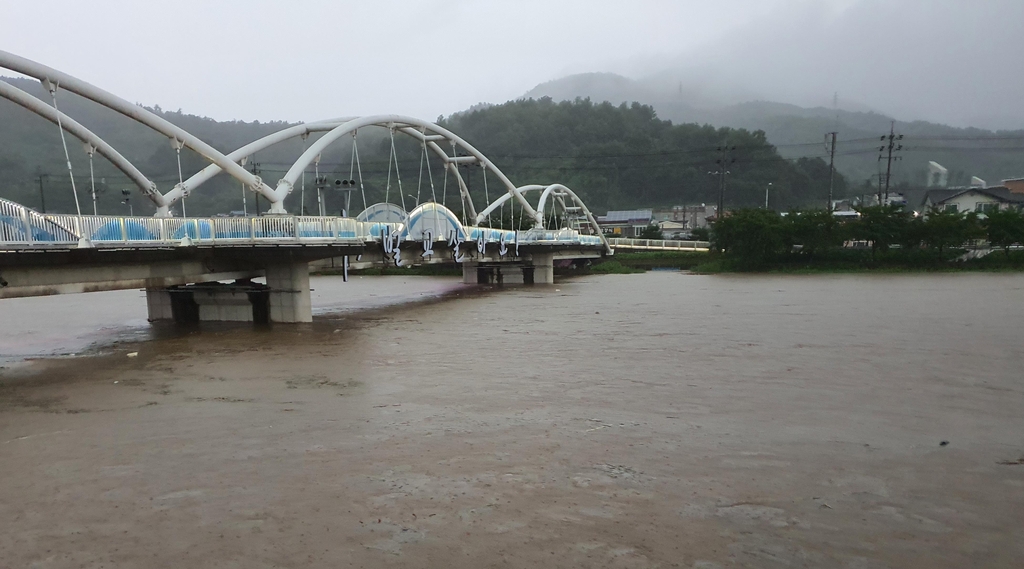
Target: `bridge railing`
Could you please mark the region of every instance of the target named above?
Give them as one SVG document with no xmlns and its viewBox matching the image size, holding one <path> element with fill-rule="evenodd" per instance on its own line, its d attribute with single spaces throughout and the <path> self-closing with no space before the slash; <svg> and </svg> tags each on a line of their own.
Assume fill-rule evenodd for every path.
<svg viewBox="0 0 1024 569">
<path fill-rule="evenodd" d="M 169 218 L 56 214 L 42 214 L 15 204 L 10 207 L 0 200 L 0 246 L 61 246 L 78 245 L 81 236 L 96 246 L 113 246 L 178 245 L 187 239 L 196 245 L 237 244 L 272 241 L 315 244 L 340 242 L 351 243 L 380 242 L 383 232 L 379 223 L 361 222 L 354 218 L 308 216 L 220 217 Z M 572 229 L 515 231 L 483 227 L 463 226 L 462 239 L 474 242 L 535 244 L 601 246 L 601 236 L 586 235 Z M 386 224 L 388 234 L 403 233 L 403 224 Z M 449 239 L 451 235 L 435 235 L 437 241 Z"/>
<path fill-rule="evenodd" d="M 171 218 L 104 216 L 81 216 L 66 214 L 42 214 L 23 209 L 8 212 L 2 210 L 4 204 L 0 204 L 0 245 L 56 245 L 77 244 L 81 235 L 96 245 L 120 243 L 127 244 L 178 244 L 186 237 L 196 243 L 236 243 L 266 240 L 300 240 L 304 242 L 362 241 L 372 240 L 363 224 L 352 218 L 304 216 L 279 216 L 226 218 Z"/>
<path fill-rule="evenodd" d="M 667 250 L 696 251 L 709 249 L 710 245 L 709 241 L 662 240 L 642 239 L 608 238 L 609 245 L 613 248 L 647 250 Z"/>
<path fill-rule="evenodd" d="M 602 245 L 602 241 L 600 236 L 582 234 L 578 231 L 569 229 L 555 230 L 544 230 L 533 229 L 519 232 L 519 237 L 520 243 L 548 244 L 569 244 L 592 245 Z"/>
</svg>

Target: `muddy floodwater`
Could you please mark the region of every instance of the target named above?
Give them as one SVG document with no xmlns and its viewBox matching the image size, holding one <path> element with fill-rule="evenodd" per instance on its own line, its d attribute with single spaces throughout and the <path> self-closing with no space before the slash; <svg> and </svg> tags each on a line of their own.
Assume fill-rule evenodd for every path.
<svg viewBox="0 0 1024 569">
<path fill-rule="evenodd" d="M 264 327 L 213 325 L 184 329 L 146 324 L 144 297 L 137 291 L 0 301 L 0 565 L 8 567 L 332 567 L 723 567 L 1022 567 L 1024 552 L 1024 275 L 716 276 L 655 272 L 578 278 L 549 286 L 485 290 L 427 277 L 316 278 L 314 324 Z"/>
</svg>

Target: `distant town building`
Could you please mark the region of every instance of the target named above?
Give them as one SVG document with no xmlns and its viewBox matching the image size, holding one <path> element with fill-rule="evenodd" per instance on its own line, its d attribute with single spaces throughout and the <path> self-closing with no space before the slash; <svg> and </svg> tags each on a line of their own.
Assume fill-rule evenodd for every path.
<svg viewBox="0 0 1024 569">
<path fill-rule="evenodd" d="M 1024 178 L 1015 178 L 1003 180 L 1002 186 L 1006 188 L 1012 193 L 1017 194 L 1024 194 Z"/>
<path fill-rule="evenodd" d="M 699 227 L 707 227 L 709 218 L 713 219 L 715 215 L 716 206 L 703 204 L 696 205 L 678 205 L 671 208 L 659 209 L 653 211 L 654 221 L 661 222 L 666 221 L 677 222 L 683 224 L 683 229 L 689 231 Z"/>
<path fill-rule="evenodd" d="M 662 234 L 665 239 L 683 239 L 689 237 L 689 230 L 685 223 L 668 220 L 656 221 Z"/>
<path fill-rule="evenodd" d="M 598 224 L 605 234 L 631 238 L 641 235 L 647 227 L 654 224 L 653 212 L 649 209 L 644 210 L 629 210 L 609 211 L 606 215 L 597 217 Z"/>
</svg>

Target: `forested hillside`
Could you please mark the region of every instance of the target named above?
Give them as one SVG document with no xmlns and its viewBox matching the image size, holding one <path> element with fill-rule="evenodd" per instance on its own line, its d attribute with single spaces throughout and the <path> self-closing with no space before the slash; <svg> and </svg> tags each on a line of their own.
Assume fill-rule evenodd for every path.
<svg viewBox="0 0 1024 569">
<path fill-rule="evenodd" d="M 440 121 L 489 156 L 516 184 L 561 182 L 575 189 L 596 211 L 717 201 L 718 179 L 708 173 L 717 170 L 718 147 L 733 148 L 726 202 L 731 207 L 763 204 L 765 186 L 772 182 L 772 205 L 785 208 L 823 204 L 827 194 L 828 166 L 820 159 L 786 160 L 766 141 L 764 133 L 689 124 L 676 125 L 658 118 L 652 107 L 638 104 L 616 106 L 584 100 L 558 103 L 547 99 L 517 101 L 456 114 Z M 40 180 L 49 212 L 75 210 L 57 126 L 10 102 L 0 99 L 0 196 L 40 209 Z M 57 95 L 62 110 L 107 140 L 166 192 L 178 181 L 176 154 L 168 140 L 150 129 L 63 90 Z M 223 122 L 156 107 L 154 111 L 225 153 L 286 126 L 283 122 Z M 369 203 L 383 200 L 387 181 L 389 144 L 382 128 L 359 133 L 359 147 Z M 210 214 L 242 209 L 240 183 L 222 174 L 194 193 L 187 201 L 189 215 Z M 127 179 L 97 154 L 95 165 L 100 213 L 124 213 L 128 209 L 120 203 L 122 188 L 133 189 Z M 302 150 L 303 143 L 297 139 L 254 156 L 264 180 L 273 186 Z M 429 178 L 420 184 L 417 168 L 420 148 L 412 140 L 397 138 L 405 195 L 429 192 Z M 77 139 L 67 137 L 83 211 L 91 212 L 88 158 Z M 322 155 L 321 174 L 349 178 L 351 142 L 343 141 Z M 486 191 L 479 168 L 465 170 L 478 208 L 498 190 L 492 177 Z M 185 178 L 206 165 L 204 160 L 186 149 L 182 153 L 182 170 Z M 43 99 L 47 95 L 36 81 L 4 79 Z M 140 215 L 153 213 L 153 206 L 135 192 L 132 202 Z M 341 193 L 329 192 L 326 211 L 337 213 L 341 206 Z M 315 211 L 311 168 L 307 183 L 306 211 Z M 432 168 L 437 193 L 443 192 L 442 168 L 436 162 Z M 298 190 L 285 203 L 290 211 L 299 212 Z M 837 196 L 844 193 L 845 179 L 836 176 Z M 391 188 L 390 200 L 402 203 L 396 187 Z M 354 195 L 353 208 L 361 207 L 361 198 Z M 251 192 L 248 198 L 249 212 L 255 209 Z"/>
<path fill-rule="evenodd" d="M 587 97 L 595 101 L 609 101 L 616 105 L 623 101 L 642 101 L 654 107 L 660 117 L 679 123 L 693 123 L 765 131 L 768 140 L 786 158 L 826 156 L 825 133 L 838 131 L 836 166 L 853 185 L 861 185 L 868 179 L 873 186 L 877 181 L 879 165 L 877 144 L 881 135 L 888 134 L 892 118 L 881 113 L 865 109 L 850 110 L 823 108 L 805 108 L 794 105 L 763 101 L 733 102 L 716 100 L 709 94 L 681 88 L 676 92 L 666 80 L 661 83 L 642 82 L 607 73 L 585 73 L 565 77 L 539 85 L 526 93 L 525 98 L 551 97 L 556 101 Z M 1024 131 L 1016 130 L 994 131 L 976 128 L 959 128 L 923 121 L 897 121 L 895 125 L 896 132 L 904 135 L 901 159 L 896 162 L 893 177 L 894 183 L 919 187 L 925 183 L 928 161 L 936 161 L 949 169 L 951 185 L 969 184 L 971 176 L 978 176 L 995 185 L 1005 178 L 1024 176 L 1024 165 L 1021 158 L 1024 145 Z"/>
<path fill-rule="evenodd" d="M 687 124 L 678 125 L 658 118 L 652 107 L 635 103 L 628 105 L 595 104 L 588 99 L 560 102 L 546 98 L 515 101 L 449 117 L 444 124 L 474 143 L 516 181 L 542 183 L 561 182 L 577 190 L 597 210 L 717 201 L 718 178 L 708 173 L 718 170 L 719 147 L 736 148 L 728 155 L 736 161 L 728 166 L 726 205 L 731 207 L 763 205 L 765 188 L 771 183 L 771 201 L 776 207 L 823 206 L 827 196 L 829 172 L 827 163 L 819 159 L 785 160 L 767 141 L 763 132 Z M 836 195 L 845 193 L 846 181 L 836 175 Z"/>
</svg>

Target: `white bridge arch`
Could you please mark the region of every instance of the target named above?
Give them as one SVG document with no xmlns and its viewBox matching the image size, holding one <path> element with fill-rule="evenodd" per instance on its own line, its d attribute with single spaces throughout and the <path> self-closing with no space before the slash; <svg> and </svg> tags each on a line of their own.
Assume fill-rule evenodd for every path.
<svg viewBox="0 0 1024 569">
<path fill-rule="evenodd" d="M 476 224 L 481 223 L 511 199 L 520 206 L 523 216 L 529 218 L 533 229 L 545 230 L 545 214 L 559 204 L 564 214 L 571 212 L 578 220 L 582 219 L 594 234 L 608 247 L 594 216 L 575 192 L 560 184 L 517 186 L 485 155 L 458 135 L 432 122 L 401 115 L 382 115 L 338 118 L 292 126 L 252 142 L 228 154 L 224 154 L 193 135 L 140 106 L 58 70 L 5 51 L 0 50 L 0 67 L 38 79 L 54 97 L 60 87 L 120 113 L 168 137 L 176 148 L 188 147 L 210 162 L 208 166 L 164 193 L 140 171 L 105 141 L 63 113 L 19 89 L 0 80 L 0 95 L 61 126 L 108 160 L 128 176 L 157 207 L 157 217 L 168 217 L 170 206 L 188 195 L 205 182 L 223 171 L 270 200 L 270 214 L 285 214 L 284 199 L 291 193 L 302 174 L 326 148 L 348 135 L 354 137 L 360 128 L 382 127 L 411 137 L 442 160 L 446 172 L 454 175 L 465 211 Z M 273 188 L 243 167 L 244 161 L 256 152 L 285 141 L 319 132 L 325 133 L 303 152 Z M 478 213 L 467 185 L 459 169 L 460 164 L 475 164 L 498 179 L 505 190 L 498 198 Z M 526 194 L 540 191 L 536 208 L 527 198 Z M 73 231 L 86 238 L 84 231 Z M 451 147 L 450 155 L 442 145 Z"/>
</svg>

